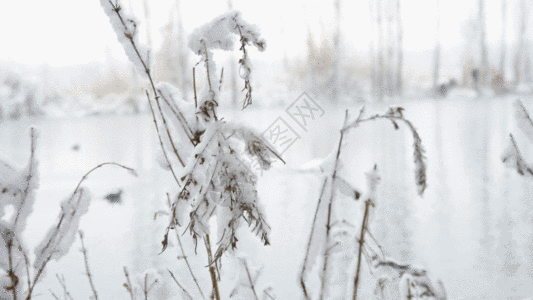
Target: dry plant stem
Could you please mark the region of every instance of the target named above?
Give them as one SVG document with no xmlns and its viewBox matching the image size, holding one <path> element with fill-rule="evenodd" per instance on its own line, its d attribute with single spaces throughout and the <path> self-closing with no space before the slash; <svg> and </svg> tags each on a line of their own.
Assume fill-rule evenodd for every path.
<svg viewBox="0 0 533 300">
<path fill-rule="evenodd" d="M 193 67 L 193 82 L 194 96 L 195 104 L 195 108 L 196 110 L 198 106 L 197 103 L 197 99 L 196 82 L 195 71 L 195 67 Z"/>
<path fill-rule="evenodd" d="M 197 278 L 194 274 L 191 267 L 189 262 L 188 257 L 185 252 L 181 240 L 180 236 L 178 231 L 176 229 L 176 235 L 180 249 L 188 269 L 203 299 L 205 299 L 205 296 L 198 282 Z M 167 199 L 170 207 L 170 203 L 171 203 L 169 194 L 167 192 Z"/>
<path fill-rule="evenodd" d="M 129 274 L 127 270 L 126 266 L 124 266 L 124 273 L 127 281 L 124 285 L 129 293 L 130 295 L 131 300 L 135 300 L 134 299 L 133 287 L 130 280 Z"/>
<path fill-rule="evenodd" d="M 31 283 L 29 270 L 29 266 L 30 264 L 29 259 L 25 251 L 23 251 L 23 254 L 25 263 L 27 278 L 28 290 L 31 286 Z"/>
<path fill-rule="evenodd" d="M 209 234 L 206 234 L 204 240 L 208 256 L 209 270 L 211 278 L 213 290 L 213 294 L 214 294 L 216 300 L 220 300 L 220 297 L 216 275 L 215 268 L 212 263 L 212 261 L 213 261 L 211 248 Z"/>
<path fill-rule="evenodd" d="M 73 298 L 69 292 L 66 285 L 66 281 L 63 275 L 61 275 L 61 278 L 57 273 L 56 276 L 62 287 L 64 292 L 64 299 L 68 299 L 73 300 Z"/>
<path fill-rule="evenodd" d="M 179 120 L 181 125 L 190 141 L 194 146 L 198 143 L 194 140 L 194 135 L 189 124 L 188 123 L 182 113 L 178 107 L 174 107 L 168 99 L 162 95 L 161 96 L 161 97 L 164 101 L 170 108 L 178 120 Z"/>
<path fill-rule="evenodd" d="M 365 203 L 365 211 L 361 227 L 359 242 L 358 260 L 357 261 L 354 283 L 353 300 L 357 300 L 357 294 L 358 286 L 360 275 L 361 260 L 362 256 L 364 242 L 364 236 L 365 234 L 368 221 L 370 205 L 371 207 L 372 203 L 372 202 L 369 198 Z"/>
<path fill-rule="evenodd" d="M 304 294 L 305 299 L 310 299 L 307 290 L 304 279 L 304 275 L 306 270 L 307 262 L 309 258 L 309 254 L 311 246 L 312 240 L 313 235 L 316 227 L 317 218 L 322 199 L 324 193 L 326 188 L 327 181 L 328 177 L 325 177 L 324 180 L 321 190 L 316 209 L 308 242 L 306 250 L 306 253 L 302 269 L 300 273 L 300 282 L 302 290 Z"/>
<path fill-rule="evenodd" d="M 94 297 L 95 300 L 98 300 L 98 295 L 93 282 L 92 277 L 88 263 L 87 250 L 84 243 L 83 237 L 83 233 L 80 229 L 79 233 L 80 239 L 82 245 L 82 249 L 81 252 L 83 253 L 86 271 L 86 274 L 89 280 L 89 281 Z"/>
<path fill-rule="evenodd" d="M 334 165 L 333 172 L 331 176 L 331 192 L 328 207 L 326 228 L 325 249 L 323 266 L 321 282 L 320 299 L 324 299 L 326 292 L 328 275 L 329 257 L 330 232 L 331 228 L 331 218 L 333 207 L 333 201 L 335 197 L 335 184 L 337 171 L 342 145 L 344 134 L 344 129 L 346 125 L 348 118 L 348 110 L 345 110 L 345 117 L 344 124 L 340 132 L 340 136 Z"/>
<path fill-rule="evenodd" d="M 125 35 L 130 42 L 136 54 L 139 59 L 148 78 L 150 83 L 150 85 L 154 94 L 155 100 L 162 117 L 163 121 L 166 126 L 166 121 L 161 108 L 159 101 L 159 96 L 155 87 L 154 81 L 153 81 L 150 70 L 140 54 L 136 45 L 133 39 L 133 36 L 129 35 Z M 158 133 L 161 145 L 163 152 L 166 150 L 163 148 L 162 141 L 160 134 L 159 129 L 155 115 L 148 93 L 147 94 L 149 103 L 154 121 L 155 126 Z M 115 4 L 110 0 L 109 2 L 113 8 L 124 28 L 126 28 L 126 25 L 120 13 L 121 7 Z M 180 185 L 177 178 L 173 172 L 174 177 L 179 186 Z M 167 157 L 167 161 L 170 166 L 170 163 Z"/>
<path fill-rule="evenodd" d="M 134 169 L 130 168 L 120 164 L 113 162 L 107 162 L 98 165 L 86 173 L 79 182 L 71 196 L 70 199 L 72 199 L 75 195 L 79 189 L 80 186 L 83 181 L 86 180 L 89 175 L 94 171 L 104 166 L 109 165 L 114 165 L 120 167 L 129 171 L 136 176 L 137 176 Z"/>
<path fill-rule="evenodd" d="M 5 287 L 5 289 L 10 290 L 12 291 L 14 300 L 17 300 L 17 295 L 16 288 L 18 284 L 18 278 L 15 274 L 13 268 L 13 259 L 12 252 L 13 242 L 13 238 L 10 238 L 7 244 L 8 249 L 9 261 L 9 265 L 8 276 L 10 277 L 11 281 L 11 286 Z"/>
<path fill-rule="evenodd" d="M 163 120 L 163 124 L 165 129 L 174 153 L 178 159 L 183 168 L 185 165 L 175 145 L 172 137 L 170 133 L 169 128 L 163 113 L 160 107 L 160 113 Z M 178 119 L 181 123 L 181 120 L 177 114 L 167 100 L 163 97 L 162 96 L 163 99 L 171 109 L 176 115 Z M 186 128 L 184 124 L 182 124 L 182 126 L 186 132 L 187 132 Z M 189 137 L 191 141 L 192 144 L 192 138 L 190 137 Z"/>
<path fill-rule="evenodd" d="M 246 259 L 243 259 L 243 263 L 245 268 L 245 270 L 247 274 L 248 280 L 250 284 L 250 286 L 255 298 L 255 300 L 259 300 L 259 298 L 256 292 L 254 283 L 252 279 L 252 277 L 250 273 Z"/>
<path fill-rule="evenodd" d="M 185 294 L 190 300 L 192 300 L 194 299 L 190 294 L 177 280 L 174 275 L 171 271 L 167 269 L 173 279 L 178 286 Z M 204 299 L 206 298 L 202 295 L 202 296 Z"/>
<path fill-rule="evenodd" d="M 58 296 L 50 289 L 49 290 L 49 291 L 54 298 L 58 300 L 60 300 Z"/>
<path fill-rule="evenodd" d="M 28 175 L 26 179 L 26 186 L 24 190 L 21 198 L 21 202 L 19 207 L 22 208 L 26 202 L 29 191 L 31 178 L 32 178 L 32 174 L 34 173 L 33 166 L 34 157 L 35 153 L 35 129 L 32 127 L 30 130 L 31 144 L 30 148 L 31 148 L 29 171 Z M 20 210 L 16 213 L 15 219 L 13 224 L 13 228 L 15 228 L 19 219 L 20 214 Z"/>
<path fill-rule="evenodd" d="M 159 129 L 159 125 L 157 123 L 154 111 L 148 94 L 146 92 L 148 100 L 154 123 L 158 136 L 158 137 L 163 154 L 168 164 L 172 174 L 174 178 L 178 185 L 178 186 L 182 187 L 181 186 L 170 161 L 168 157 L 167 153 L 163 145 L 161 134 Z"/>
</svg>

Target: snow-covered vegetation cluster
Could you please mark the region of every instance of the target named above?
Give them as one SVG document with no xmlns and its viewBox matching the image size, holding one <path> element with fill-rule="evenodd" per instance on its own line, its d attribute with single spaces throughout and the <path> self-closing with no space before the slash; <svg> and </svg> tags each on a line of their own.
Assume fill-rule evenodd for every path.
<svg viewBox="0 0 533 300">
<path fill-rule="evenodd" d="M 198 60 L 192 71 L 191 90 L 194 96 L 188 101 L 187 91 L 168 82 L 156 82 L 154 55 L 149 45 L 140 42 L 140 21 L 118 0 L 100 0 L 101 6 L 128 58 L 142 81 L 146 107 L 154 124 L 160 151 L 159 164 L 173 179 L 165 200 L 167 206 L 156 211 L 141 212 L 164 222 L 164 229 L 157 233 L 160 241 L 160 254 L 177 247 L 179 271 L 175 273 L 168 268 L 148 269 L 138 274 L 132 274 L 124 267 L 124 291 L 132 300 L 155 298 L 157 287 L 172 285 L 174 293 L 165 295 L 166 299 L 279 299 L 276 286 L 260 281 L 263 269 L 254 267 L 256 263 L 240 246 L 244 244 L 246 226 L 262 245 L 267 246 L 273 241 L 269 217 L 260 197 L 256 164 L 262 172 L 270 170 L 274 164 L 284 164 L 281 154 L 255 130 L 245 124 L 225 120 L 220 111 L 222 102 L 240 102 L 243 110 L 252 104 L 257 91 L 254 87 L 254 69 L 249 50 L 253 46 L 261 53 L 267 47 L 258 27 L 246 22 L 239 11 L 232 10 L 191 32 L 187 45 Z M 346 110 L 343 123 L 339 130 L 339 139 L 330 155 L 322 160 L 317 173 L 322 181 L 309 229 L 303 261 L 295 261 L 300 267 L 296 281 L 303 299 L 361 299 L 361 285 L 373 285 L 375 299 L 425 299 L 444 300 L 448 298 L 443 281 L 432 276 L 431 271 L 391 257 L 370 228 L 381 201 L 379 192 L 381 177 L 378 164 L 365 173 L 366 188 L 360 188 L 344 176 L 347 142 L 362 127 L 375 122 L 388 122 L 391 131 L 406 132 L 412 140 L 411 163 L 417 195 L 423 197 L 428 185 L 426 153 L 421 136 L 411 121 L 405 118 L 403 106 L 391 106 L 383 113 L 370 114 L 363 106 L 355 117 Z M 38 136 L 36 128 L 30 128 L 31 147 L 27 166 L 21 167 L 0 155 L 0 299 L 37 299 L 36 287 L 47 274 L 47 267 L 52 260 L 60 260 L 70 251 L 75 240 L 79 236 L 84 257 L 85 273 L 92 291 L 91 299 L 107 298 L 94 283 L 80 222 L 91 204 L 91 192 L 82 184 L 94 172 L 105 166 L 117 166 L 136 176 L 134 169 L 112 162 L 97 165 L 83 176 L 70 196 L 61 202 L 58 218 L 34 249 L 29 249 L 24 239 L 28 219 L 32 217 L 39 182 L 36 156 Z M 0 120 L 49 114 L 53 109 L 43 99 L 39 100 L 38 89 L 11 75 L 0 81 Z M 228 99 L 222 94 L 224 69 L 217 69 L 215 50 L 239 51 L 238 65 L 243 95 L 234 94 Z M 512 133 L 509 145 L 500 158 L 505 166 L 514 169 L 522 176 L 533 177 L 533 166 L 526 162 Z M 320 86 L 336 85 L 327 94 L 338 98 L 338 88 L 351 82 L 338 77 L 339 62 L 334 60 L 314 83 Z M 518 126 L 533 144 L 533 121 L 522 103 L 517 99 L 513 108 Z M 112 111 L 119 112 L 128 107 L 134 112 L 142 110 L 136 100 L 126 100 Z M 72 299 L 63 277 L 57 276 L 64 290 L 64 299 Z M 120 202 L 122 190 L 107 196 L 109 202 Z M 90 105 L 84 110 L 93 114 L 104 112 Z M 374 281 L 367 281 L 365 273 L 369 273 Z M 54 298 L 60 299 L 54 292 L 49 291 Z M 318 64 L 321 58 L 312 57 Z"/>
</svg>

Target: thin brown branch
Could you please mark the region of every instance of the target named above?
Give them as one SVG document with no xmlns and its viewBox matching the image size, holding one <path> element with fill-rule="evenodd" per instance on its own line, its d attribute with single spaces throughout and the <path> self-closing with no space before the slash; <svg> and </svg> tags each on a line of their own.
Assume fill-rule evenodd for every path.
<svg viewBox="0 0 533 300">
<path fill-rule="evenodd" d="M 7 290 L 11 290 L 13 294 L 13 300 L 17 300 L 17 287 L 19 280 L 14 271 L 13 252 L 13 246 L 14 248 L 13 241 L 14 235 L 12 231 L 11 232 L 10 230 L 7 244 L 8 252 L 8 257 L 9 265 L 8 276 L 11 280 L 11 285 L 7 287 L 4 288 Z"/>
<path fill-rule="evenodd" d="M 32 177 L 35 171 L 34 168 L 35 152 L 36 148 L 35 141 L 36 137 L 35 128 L 32 127 L 30 130 L 30 137 L 31 147 L 30 145 L 31 153 L 30 151 L 29 169 L 28 174 L 26 178 L 26 186 L 21 196 L 20 205 L 14 220 L 13 225 L 14 231 L 15 229 L 21 213 L 23 211 L 30 189 L 30 185 Z"/>
<path fill-rule="evenodd" d="M 322 200 L 326 187 L 328 177 L 325 177 L 321 190 L 314 216 L 310 234 L 306 250 L 306 252 L 301 272 L 300 273 L 300 283 L 305 299 L 310 299 L 307 290 L 304 277 L 307 267 L 307 262 L 308 262 L 311 245 L 314 233 L 317 227 L 316 222 L 317 224 L 318 215 Z"/>
<path fill-rule="evenodd" d="M 127 290 L 130 295 L 131 300 L 134 300 L 134 295 L 133 286 L 131 283 L 131 282 L 128 271 L 126 266 L 124 266 L 124 272 L 126 279 L 126 283 L 123 284 L 124 286 Z"/>
<path fill-rule="evenodd" d="M 148 93 L 146 93 L 148 100 L 153 119 L 156 129 L 162 152 L 168 164 L 172 174 L 177 184 L 181 187 L 181 186 L 170 161 L 168 157 L 167 153 L 164 147 L 161 135 L 159 128 L 159 126 L 157 123 L 154 110 L 153 109 Z"/>
<path fill-rule="evenodd" d="M 327 249 L 329 248 L 330 240 L 330 234 L 332 219 L 333 204 L 335 197 L 335 184 L 337 172 L 342 146 L 344 135 L 344 129 L 347 123 L 348 119 L 348 110 L 345 110 L 345 117 L 344 124 L 340 132 L 340 136 L 334 165 L 333 172 L 331 176 L 330 197 L 328 205 L 328 209 L 327 216 L 325 244 L 324 248 Z M 321 282 L 320 299 L 324 299 L 326 292 L 328 276 L 329 258 L 330 256 L 327 250 L 324 255 L 324 259 L 323 266 Z"/>
<path fill-rule="evenodd" d="M 371 200 L 369 199 L 365 201 L 365 211 L 363 219 L 361 226 L 360 238 L 359 239 L 359 244 L 358 259 L 356 267 L 356 272 L 354 282 L 353 300 L 357 300 L 357 294 L 360 275 L 361 260 L 362 256 L 364 241 L 364 236 L 365 234 L 368 221 L 369 213 L 370 206 L 373 205 Z"/>
<path fill-rule="evenodd" d="M 194 299 L 190 294 L 177 280 L 174 275 L 171 271 L 167 269 L 174 281 L 178 286 L 190 300 L 192 300 Z M 204 298 L 205 300 L 205 298 L 202 294 L 202 298 Z"/>
<path fill-rule="evenodd" d="M 212 286 L 213 290 L 212 292 L 215 297 L 216 300 L 220 300 L 220 296 L 218 287 L 218 283 L 216 277 L 215 268 L 212 263 L 213 261 L 212 252 L 210 243 L 209 234 L 206 234 L 204 240 L 208 256 L 209 270 L 211 278 Z"/>
<path fill-rule="evenodd" d="M 159 112 L 163 121 L 163 125 L 164 127 L 173 151 L 183 168 L 185 165 L 175 145 L 171 134 L 170 133 L 169 127 L 166 121 L 166 119 L 160 106 L 158 105 Z M 148 92 L 146 92 L 147 98 L 148 96 L 148 101 L 150 101 Z M 192 140 L 191 138 L 191 142 L 192 144 Z M 169 164 L 170 166 L 170 162 L 168 162 Z"/>
<path fill-rule="evenodd" d="M 203 298 L 205 299 L 205 296 L 192 269 L 189 262 L 188 258 L 184 250 L 184 248 L 181 241 L 181 238 L 178 231 L 176 229 L 176 235 L 181 252 L 190 274 L 202 297 Z M 170 197 L 168 193 L 167 194 L 167 199 L 170 206 Z"/>
<path fill-rule="evenodd" d="M 250 287 L 254 295 L 255 299 L 255 300 L 259 300 L 259 298 L 256 292 L 254 280 L 252 280 L 252 277 L 247 263 L 246 259 L 243 259 L 241 260 L 244 266 L 247 276 L 248 280 L 250 284 Z"/>
<path fill-rule="evenodd" d="M 64 298 L 66 299 L 73 300 L 73 298 L 68 290 L 66 285 L 66 281 L 63 274 L 62 276 L 61 274 L 61 278 L 57 273 L 56 276 L 62 287 L 64 292 Z"/>
<path fill-rule="evenodd" d="M 86 274 L 88 278 L 94 297 L 95 300 L 98 300 L 98 295 L 95 287 L 94 284 L 90 270 L 88 261 L 87 250 L 84 243 L 83 237 L 83 233 L 80 229 L 79 233 L 80 239 L 82 246 L 81 252 L 83 253 L 86 271 Z"/>
<path fill-rule="evenodd" d="M 50 289 L 49 290 L 49 291 L 53 297 L 57 300 L 60 300 L 58 296 Z"/>
</svg>

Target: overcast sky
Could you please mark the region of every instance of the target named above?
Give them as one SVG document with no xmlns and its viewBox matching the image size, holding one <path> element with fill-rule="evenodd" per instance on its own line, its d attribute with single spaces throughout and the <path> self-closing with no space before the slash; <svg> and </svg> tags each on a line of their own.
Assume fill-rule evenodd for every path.
<svg viewBox="0 0 533 300">
<path fill-rule="evenodd" d="M 0 62 L 5 61 L 31 65 L 47 64 L 51 66 L 62 66 L 86 63 L 93 61 L 104 61 L 106 46 L 117 59 L 126 59 L 100 6 L 100 0 L 21 0 L 19 1 L 0 1 Z M 333 0 L 314 1 L 286 0 L 253 1 L 249 0 L 234 0 L 234 8 L 242 11 L 244 19 L 259 26 L 268 43 L 267 50 L 261 57 L 266 60 L 280 58 L 285 51 L 290 57 L 304 52 L 307 26 L 319 36 L 321 31 L 333 31 Z M 402 0 L 402 15 L 404 23 L 404 46 L 407 51 L 431 49 L 435 42 L 435 24 L 436 0 Z M 368 1 L 343 0 L 342 18 L 343 42 L 346 47 L 367 51 L 370 37 L 369 5 Z M 477 0 L 440 0 L 441 18 L 441 39 L 444 47 L 459 45 L 462 41 L 462 25 L 469 18 L 474 18 L 477 13 Z M 185 28 L 187 33 L 227 10 L 227 1 L 199 0 L 181 0 L 181 11 Z M 487 35 L 489 43 L 499 44 L 501 29 L 500 0 L 487 0 Z M 160 44 L 159 27 L 167 21 L 174 0 L 152 0 L 152 24 L 155 45 Z M 514 17 L 516 13 L 515 0 L 508 0 L 509 4 L 508 41 L 515 40 L 514 28 L 517 21 Z M 139 0 L 131 0 L 134 13 L 141 19 L 143 11 Z M 126 6 L 130 5 L 128 0 L 123 0 Z"/>
</svg>

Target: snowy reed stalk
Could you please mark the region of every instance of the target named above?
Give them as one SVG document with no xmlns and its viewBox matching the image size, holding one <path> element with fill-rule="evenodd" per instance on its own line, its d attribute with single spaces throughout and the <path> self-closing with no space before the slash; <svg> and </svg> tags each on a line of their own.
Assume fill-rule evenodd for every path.
<svg viewBox="0 0 533 300">
<path fill-rule="evenodd" d="M 187 228 L 196 244 L 199 237 L 203 239 L 209 258 L 208 265 L 215 296 L 219 298 L 217 284 L 219 277 L 215 273 L 218 268 L 221 257 L 230 246 L 233 250 L 237 245 L 236 231 L 244 219 L 261 238 L 265 245 L 269 244 L 268 234 L 270 230 L 257 196 L 257 176 L 251 170 L 252 164 L 256 159 L 263 170 L 269 169 L 274 159 L 282 158 L 261 139 L 259 134 L 244 126 L 237 124 L 228 124 L 217 116 L 221 81 L 217 77 L 216 65 L 212 50 L 218 49 L 228 51 L 233 50 L 235 34 L 240 38 L 240 49 L 244 55 L 239 61 L 241 68 L 241 76 L 245 84 L 246 95 L 243 105 L 243 109 L 252 103 L 252 88 L 250 83 L 251 65 L 246 47 L 253 46 L 264 52 L 266 43 L 260 36 L 258 28 L 245 22 L 238 11 L 231 11 L 216 18 L 209 23 L 194 30 L 191 34 L 188 44 L 189 48 L 200 57 L 198 64 L 203 63 L 206 70 L 207 83 L 199 94 L 196 93 L 196 73 L 193 67 L 194 104 L 184 101 L 178 89 L 167 83 L 153 84 L 150 67 L 150 50 L 139 44 L 137 37 L 137 20 L 125 12 L 119 0 L 100 0 L 102 6 L 109 19 L 114 30 L 127 55 L 144 78 L 148 79 L 153 95 L 146 93 L 165 161 L 181 191 L 175 196 L 171 205 L 170 220 L 162 242 L 163 252 L 168 245 L 168 235 L 170 230 L 188 222 Z M 209 238 L 209 219 L 216 215 L 218 223 L 218 234 L 219 246 L 213 255 Z"/>
</svg>

